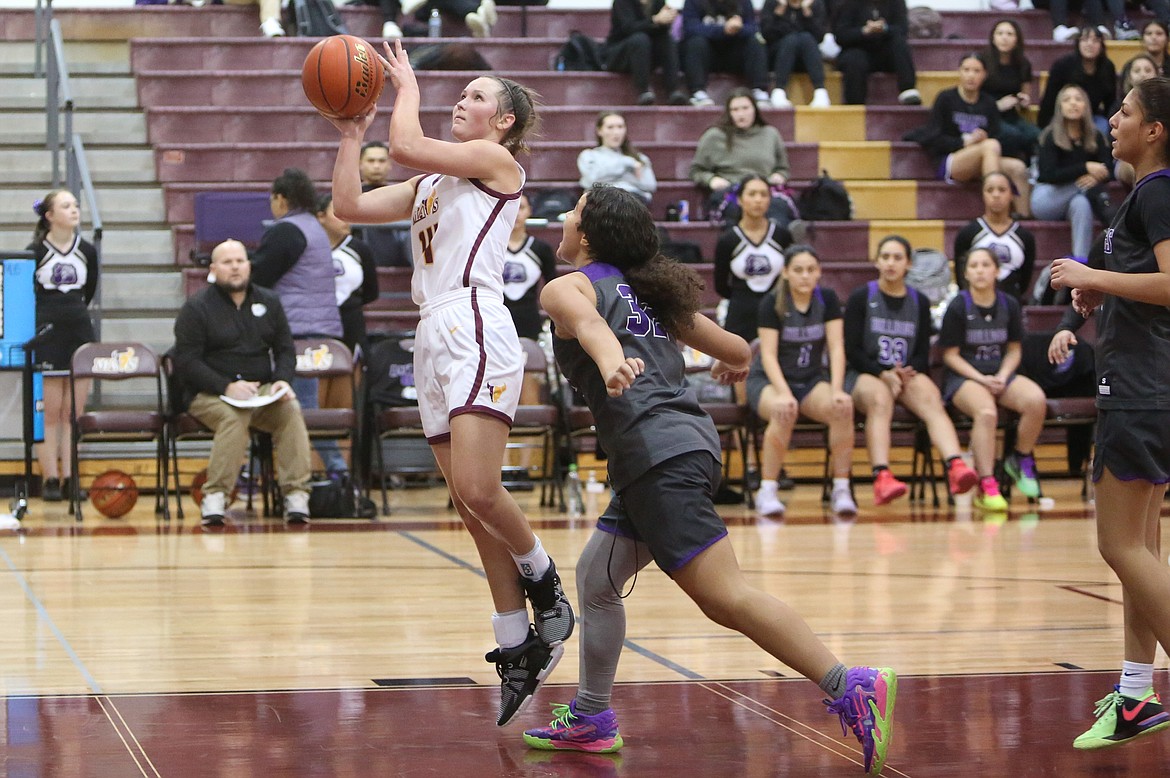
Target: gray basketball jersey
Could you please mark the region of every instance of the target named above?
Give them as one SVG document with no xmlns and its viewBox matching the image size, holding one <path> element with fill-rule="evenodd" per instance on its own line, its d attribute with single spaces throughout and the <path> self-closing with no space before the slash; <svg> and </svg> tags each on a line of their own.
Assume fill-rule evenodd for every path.
<svg viewBox="0 0 1170 778">
<path fill-rule="evenodd" d="M 1103 409 L 1170 409 L 1170 382 L 1166 379 L 1170 366 L 1170 308 L 1106 294 L 1101 314 L 1096 349 L 1096 364 L 1098 376 L 1096 405 Z M 1165 207 L 1170 171 L 1162 170 L 1148 176 L 1138 183 L 1123 203 L 1106 233 L 1104 245 L 1105 270 L 1128 273 L 1157 273 L 1159 269 L 1147 230 L 1149 226 L 1141 224 L 1140 214 L 1134 211 L 1139 197 L 1155 197 L 1161 208 Z M 1143 231 L 1136 235 L 1131 231 L 1136 227 Z M 1158 185 L 1146 187 L 1153 181 L 1159 181 Z"/>
<path fill-rule="evenodd" d="M 1012 311 L 1008 297 L 1002 292 L 996 291 L 996 304 L 990 317 L 984 317 L 968 291 L 963 291 L 950 303 L 951 307 L 961 306 L 965 328 L 963 340 L 959 350 L 960 356 L 984 375 L 994 375 L 1000 368 L 1008 342 Z"/>
<path fill-rule="evenodd" d="M 909 364 L 919 337 L 929 337 L 930 333 L 918 333 L 920 296 L 915 289 L 907 286 L 907 294 L 900 309 L 895 309 L 888 304 L 876 281 L 870 281 L 868 286 L 865 329 L 863 342 L 865 351 L 885 368 Z"/>
<path fill-rule="evenodd" d="M 676 341 L 664 332 L 650 309 L 639 302 L 617 267 L 595 262 L 580 269 L 591 281 L 597 296 L 597 309 L 619 340 L 626 357 L 640 357 L 645 364 L 645 370 L 621 397 L 610 397 L 597 365 L 576 340 L 553 338 L 554 355 L 566 379 L 583 396 L 594 417 L 600 444 L 608 456 L 610 482 L 618 492 L 657 464 L 684 453 L 706 450 L 718 459 L 721 455 L 720 442 L 712 420 L 701 408 L 693 390 L 686 384 L 683 358 Z"/>
</svg>

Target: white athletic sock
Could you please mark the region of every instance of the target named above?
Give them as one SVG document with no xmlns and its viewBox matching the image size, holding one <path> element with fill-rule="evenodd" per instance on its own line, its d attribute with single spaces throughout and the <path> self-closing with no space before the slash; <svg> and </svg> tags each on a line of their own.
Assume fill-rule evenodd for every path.
<svg viewBox="0 0 1170 778">
<path fill-rule="evenodd" d="M 521 575 L 530 580 L 539 581 L 548 569 L 550 565 L 550 559 L 543 547 L 539 538 L 537 537 L 534 547 L 527 553 L 521 556 L 512 554 L 514 560 Z"/>
<path fill-rule="evenodd" d="M 848 490 L 850 487 L 850 477 L 834 477 L 832 481 L 832 487 L 834 491 L 841 490 Z"/>
<path fill-rule="evenodd" d="M 1127 661 L 1123 661 L 1123 666 L 1118 690 L 1124 695 L 1134 698 L 1141 698 L 1152 685 L 1154 665 Z"/>
<path fill-rule="evenodd" d="M 778 481 L 771 479 L 761 479 L 759 486 L 759 491 L 766 493 L 774 493 L 778 491 Z"/>
<path fill-rule="evenodd" d="M 529 615 L 527 609 L 522 609 L 503 613 L 492 613 L 492 625 L 497 643 L 502 648 L 512 648 L 520 645 L 527 639 L 529 632 Z"/>
</svg>

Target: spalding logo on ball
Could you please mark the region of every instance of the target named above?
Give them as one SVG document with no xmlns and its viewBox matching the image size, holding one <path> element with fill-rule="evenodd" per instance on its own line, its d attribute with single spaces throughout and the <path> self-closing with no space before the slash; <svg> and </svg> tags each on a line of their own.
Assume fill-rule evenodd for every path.
<svg viewBox="0 0 1170 778">
<path fill-rule="evenodd" d="M 101 474 L 94 479 L 89 490 L 89 497 L 94 507 L 103 515 L 110 518 L 118 518 L 129 512 L 135 506 L 138 496 L 138 490 L 132 477 L 123 471 L 111 470 Z"/>
<path fill-rule="evenodd" d="M 385 73 L 374 49 L 365 41 L 353 35 L 336 35 L 321 40 L 310 51 L 304 63 L 302 73 L 302 85 L 309 102 L 324 116 L 339 119 L 351 119 L 366 114 L 379 98 L 385 84 Z"/>
</svg>

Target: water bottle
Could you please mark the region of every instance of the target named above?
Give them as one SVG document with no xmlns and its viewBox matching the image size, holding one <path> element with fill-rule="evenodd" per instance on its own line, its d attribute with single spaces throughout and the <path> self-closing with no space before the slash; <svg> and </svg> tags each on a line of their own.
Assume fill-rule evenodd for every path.
<svg viewBox="0 0 1170 778">
<path fill-rule="evenodd" d="M 598 503 L 605 490 L 605 484 L 597 479 L 595 472 L 591 470 L 587 481 L 585 485 L 585 506 L 587 513 L 591 516 L 598 514 Z"/>
<path fill-rule="evenodd" d="M 679 201 L 678 206 L 678 222 L 689 222 L 689 201 L 685 199 Z"/>
<path fill-rule="evenodd" d="M 576 464 L 570 464 L 567 481 L 565 487 L 565 494 L 566 510 L 571 518 L 580 518 L 584 512 L 584 507 L 581 482 Z"/>
<path fill-rule="evenodd" d="M 428 21 L 428 38 L 438 38 L 442 36 L 442 21 L 440 13 L 437 9 L 432 9 Z"/>
</svg>

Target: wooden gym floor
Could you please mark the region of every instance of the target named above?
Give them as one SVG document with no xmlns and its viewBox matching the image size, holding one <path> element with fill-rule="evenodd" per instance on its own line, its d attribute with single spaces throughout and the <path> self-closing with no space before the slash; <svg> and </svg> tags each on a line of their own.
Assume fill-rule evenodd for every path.
<svg viewBox="0 0 1170 778">
<path fill-rule="evenodd" d="M 79 526 L 60 505 L 34 501 L 22 531 L 0 533 L 0 681 L 3 685 L 0 776 L 783 776 L 862 775 L 859 747 L 824 710 L 819 690 L 742 638 L 708 622 L 661 572 L 647 567 L 627 602 L 629 628 L 614 701 L 627 747 L 615 756 L 530 751 L 519 733 L 550 719 L 549 703 L 569 701 L 576 681 L 578 641 L 571 638 L 562 663 L 519 721 L 503 729 L 494 726 L 499 680 L 481 655 L 491 647 L 490 604 L 474 548 L 438 488 L 392 491 L 392 514 L 373 521 L 319 521 L 299 530 L 234 511 L 227 529 L 207 534 L 195 520 L 156 522 L 145 497 L 126 519 L 103 519 L 90 508 Z M 1078 481 L 1050 479 L 1044 485 L 1055 506 L 1035 512 L 1017 495 L 1010 515 L 984 516 L 965 505 L 934 511 L 905 502 L 875 510 L 867 485 L 857 486 L 862 515 L 853 523 L 836 523 L 822 512 L 816 487 L 797 486 L 785 522 L 758 519 L 741 506 L 721 506 L 742 566 L 752 582 L 792 604 L 845 663 L 889 664 L 901 674 L 894 743 L 886 776 L 1118 776 L 1166 774 L 1170 734 L 1113 751 L 1080 754 L 1071 739 L 1091 723 L 1094 703 L 1114 685 L 1121 658 L 1120 587 L 1096 554 L 1091 506 L 1081 501 Z M 574 600 L 573 566 L 592 524 L 540 508 L 533 492 L 519 498 L 563 572 Z"/>
</svg>

